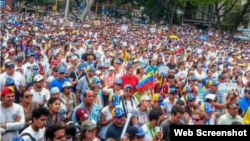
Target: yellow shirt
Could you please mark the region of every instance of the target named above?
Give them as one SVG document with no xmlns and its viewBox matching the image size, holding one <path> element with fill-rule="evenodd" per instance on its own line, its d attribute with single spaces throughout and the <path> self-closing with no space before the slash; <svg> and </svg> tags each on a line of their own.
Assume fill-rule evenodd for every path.
<svg viewBox="0 0 250 141">
<path fill-rule="evenodd" d="M 127 52 L 123 52 L 122 50 L 121 54 L 121 58 L 122 56 L 123 61 L 128 61 L 129 59 L 129 53 Z"/>
</svg>

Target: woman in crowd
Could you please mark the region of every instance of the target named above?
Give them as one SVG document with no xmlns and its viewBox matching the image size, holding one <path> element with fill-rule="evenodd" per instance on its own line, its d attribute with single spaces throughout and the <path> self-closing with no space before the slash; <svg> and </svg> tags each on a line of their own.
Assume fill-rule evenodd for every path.
<svg viewBox="0 0 250 141">
<path fill-rule="evenodd" d="M 71 111 L 77 106 L 76 103 L 76 98 L 75 93 L 71 92 L 72 86 L 70 82 L 64 82 L 62 86 L 62 92 L 61 90 L 60 98 L 65 105 L 66 103 L 69 104 L 70 109 Z M 70 113 L 71 115 L 71 112 Z"/>
<path fill-rule="evenodd" d="M 116 79 L 114 87 L 108 86 L 107 86 L 103 88 L 103 93 L 104 91 L 105 95 L 113 94 L 114 93 L 118 95 L 123 95 L 124 93 L 125 92 L 121 89 L 122 81 L 119 77 L 118 79 Z"/>
<path fill-rule="evenodd" d="M 22 46 L 18 45 L 16 47 L 15 56 L 21 56 L 23 59 L 23 63 L 25 59 L 25 54 L 22 52 L 21 47 Z"/>
<path fill-rule="evenodd" d="M 64 126 L 65 125 L 63 116 L 59 113 L 58 113 L 60 106 L 61 101 L 60 98 L 56 97 L 51 97 L 48 102 L 49 109 L 49 113 L 50 113 L 47 119 L 46 126 L 47 127 L 51 125 L 60 125 Z"/>
<path fill-rule="evenodd" d="M 84 121 L 81 125 L 81 133 L 77 139 L 77 141 L 100 141 L 100 139 L 96 137 L 96 127 L 95 122 L 94 124 L 91 120 L 88 120 Z"/>
<path fill-rule="evenodd" d="M 32 123 L 32 118 L 31 120 L 32 112 L 33 110 L 39 107 L 40 106 L 36 103 L 31 101 L 33 100 L 32 99 L 33 95 L 32 95 L 29 90 L 23 90 L 20 94 L 20 105 L 23 107 L 25 116 L 26 127 Z"/>
</svg>

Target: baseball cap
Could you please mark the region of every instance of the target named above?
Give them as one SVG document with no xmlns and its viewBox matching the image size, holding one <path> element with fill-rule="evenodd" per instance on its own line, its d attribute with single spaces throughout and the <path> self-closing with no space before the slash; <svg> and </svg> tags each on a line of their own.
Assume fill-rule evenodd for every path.
<svg viewBox="0 0 250 141">
<path fill-rule="evenodd" d="M 6 80 L 6 84 L 4 85 L 8 86 L 11 85 L 15 85 L 14 79 L 10 77 L 9 76 Z"/>
<path fill-rule="evenodd" d="M 78 69 L 82 71 L 84 70 L 84 64 L 80 62 L 78 65 Z"/>
<path fill-rule="evenodd" d="M 190 78 L 191 81 L 196 80 L 196 76 L 195 75 L 191 75 Z"/>
<path fill-rule="evenodd" d="M 127 83 L 124 87 L 124 89 L 131 88 L 132 90 L 132 85 L 128 84 Z"/>
<path fill-rule="evenodd" d="M 109 70 L 114 70 L 114 68 L 115 67 L 111 66 L 110 65 Z"/>
<path fill-rule="evenodd" d="M 32 68 L 34 70 L 39 70 L 38 65 L 33 65 Z"/>
<path fill-rule="evenodd" d="M 224 79 L 224 77 L 221 73 L 218 77 L 220 79 Z"/>
<path fill-rule="evenodd" d="M 144 95 L 142 96 L 140 101 L 146 100 L 150 100 L 151 99 L 148 95 Z"/>
<path fill-rule="evenodd" d="M 92 121 L 88 119 L 89 120 L 85 120 L 81 125 L 81 130 L 84 131 L 84 130 L 91 131 L 95 129 L 97 127 L 95 123 Z"/>
<path fill-rule="evenodd" d="M 191 90 L 193 90 L 193 92 L 198 92 L 198 87 L 197 86 L 193 86 L 192 88 L 191 86 Z"/>
<path fill-rule="evenodd" d="M 154 57 L 150 60 L 154 61 L 157 61 L 157 57 Z"/>
<path fill-rule="evenodd" d="M 190 92 L 188 93 L 192 92 L 192 90 L 189 86 L 185 86 L 183 89 L 183 92 Z"/>
<path fill-rule="evenodd" d="M 14 137 L 9 141 L 25 141 L 20 137 Z"/>
<path fill-rule="evenodd" d="M 250 92 L 250 89 L 249 88 L 245 88 L 244 91 L 244 93 Z"/>
<path fill-rule="evenodd" d="M 51 62 L 52 65 L 57 65 L 58 64 L 57 60 L 52 59 Z"/>
<path fill-rule="evenodd" d="M 95 73 L 99 75 L 100 73 L 101 75 L 101 71 L 99 70 L 98 69 Z"/>
<path fill-rule="evenodd" d="M 15 60 L 16 61 L 22 61 L 23 59 L 23 57 L 21 56 L 17 56 Z"/>
<path fill-rule="evenodd" d="M 89 114 L 88 114 L 87 110 L 86 110 L 82 107 L 80 107 L 76 109 L 76 113 L 75 113 L 77 118 L 83 119 L 84 118 L 88 118 Z"/>
<path fill-rule="evenodd" d="M 163 100 L 162 96 L 158 94 L 154 94 L 153 99 L 155 101 L 157 101 L 160 106 L 161 106 L 165 105 L 163 101 Z"/>
<path fill-rule="evenodd" d="M 118 78 L 117 80 L 116 78 L 115 84 L 116 84 L 119 85 L 117 84 L 122 84 L 122 79 Z"/>
<path fill-rule="evenodd" d="M 115 63 L 120 64 L 122 62 L 118 59 L 117 58 Z"/>
<path fill-rule="evenodd" d="M 79 58 L 78 57 L 74 55 L 71 57 L 71 60 L 75 60 Z"/>
<path fill-rule="evenodd" d="M 87 65 L 86 71 L 88 71 L 95 72 L 96 70 L 94 66 L 92 65 L 88 66 Z"/>
<path fill-rule="evenodd" d="M 96 76 L 93 76 L 89 81 L 90 84 L 96 84 L 100 83 L 100 79 Z"/>
<path fill-rule="evenodd" d="M 66 72 L 66 68 L 64 67 L 60 67 L 58 71 L 58 73 L 65 73 Z"/>
<path fill-rule="evenodd" d="M 38 74 L 34 76 L 33 81 L 33 82 L 40 81 L 44 79 L 42 75 Z"/>
<path fill-rule="evenodd" d="M 187 100 L 193 100 L 194 98 L 193 94 L 189 93 L 187 95 Z"/>
<path fill-rule="evenodd" d="M 208 84 L 211 86 L 212 85 L 219 85 L 219 82 L 217 80 L 211 79 L 213 80 L 209 80 Z"/>
<path fill-rule="evenodd" d="M 142 136 L 146 134 L 145 133 L 142 128 L 142 127 L 138 125 L 135 125 L 130 128 L 130 132 L 129 133 L 130 137 L 138 136 Z"/>
<path fill-rule="evenodd" d="M 115 117 L 120 117 L 124 115 L 125 113 L 123 109 L 121 109 L 123 108 L 119 106 L 115 106 L 115 107 L 112 111 L 112 116 Z"/>
<path fill-rule="evenodd" d="M 111 101 L 112 105 L 115 106 L 119 105 L 119 99 L 118 95 L 114 94 L 111 94 L 109 97 L 109 101 Z"/>
<path fill-rule="evenodd" d="M 215 100 L 216 96 L 215 94 L 208 94 L 207 96 L 206 94 L 205 100 L 209 99 L 213 101 Z"/>
<path fill-rule="evenodd" d="M 5 68 L 10 68 L 15 66 L 14 63 L 10 62 L 6 62 L 5 64 Z"/>
<path fill-rule="evenodd" d="M 67 87 L 73 87 L 71 83 L 67 81 L 63 83 L 62 88 Z"/>
<path fill-rule="evenodd" d="M 210 104 L 206 102 L 204 104 L 204 110 L 206 113 L 210 113 L 213 112 L 213 106 Z"/>
<path fill-rule="evenodd" d="M 50 94 L 60 93 L 60 91 L 58 87 L 52 87 L 50 91 Z"/>
<path fill-rule="evenodd" d="M 98 66 L 98 69 L 102 69 L 103 67 L 103 65 L 102 64 L 98 64 L 97 68 Z"/>
<path fill-rule="evenodd" d="M 5 86 L 1 91 L 1 95 L 4 95 L 11 94 L 15 93 L 14 88 L 10 86 Z"/>
<path fill-rule="evenodd" d="M 27 56 L 32 57 L 30 56 L 35 56 L 35 54 L 33 53 L 31 53 Z"/>
<path fill-rule="evenodd" d="M 170 90 L 170 92 L 168 93 L 172 94 L 178 91 L 173 87 L 171 87 Z"/>
</svg>

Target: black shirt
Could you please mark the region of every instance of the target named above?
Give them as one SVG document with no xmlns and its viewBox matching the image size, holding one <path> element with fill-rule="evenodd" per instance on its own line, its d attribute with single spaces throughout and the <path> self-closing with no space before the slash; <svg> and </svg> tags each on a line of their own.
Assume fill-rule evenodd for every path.
<svg viewBox="0 0 250 141">
<path fill-rule="evenodd" d="M 171 70 L 176 68 L 177 66 L 174 62 L 173 64 L 169 62 L 166 66 L 170 69 L 171 69 Z"/>
<path fill-rule="evenodd" d="M 88 61 L 87 58 L 90 54 L 91 55 L 95 58 L 93 59 L 96 60 L 96 58 L 95 54 L 91 53 L 93 54 L 88 53 L 84 53 L 81 58 L 82 59 L 85 61 Z"/>
<path fill-rule="evenodd" d="M 163 122 L 162 123 L 162 128 L 163 132 L 162 130 L 163 136 L 163 138 L 162 139 L 166 141 L 170 141 L 170 125 L 185 125 L 183 121 L 181 121 L 178 123 L 173 123 L 168 119 Z"/>
</svg>

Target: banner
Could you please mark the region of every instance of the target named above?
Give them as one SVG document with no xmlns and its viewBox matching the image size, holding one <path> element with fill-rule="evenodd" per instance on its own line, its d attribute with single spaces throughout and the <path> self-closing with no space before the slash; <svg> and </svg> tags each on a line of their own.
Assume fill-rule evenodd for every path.
<svg viewBox="0 0 250 141">
<path fill-rule="evenodd" d="M 99 20 L 95 20 L 94 23 L 95 27 L 96 26 L 100 25 L 100 21 Z"/>
<path fill-rule="evenodd" d="M 157 30 L 154 28 L 150 28 L 150 32 L 153 33 Z"/>
<path fill-rule="evenodd" d="M 128 30 L 128 26 L 126 25 L 122 25 L 121 28 L 121 30 L 126 31 Z"/>
<path fill-rule="evenodd" d="M 233 88 L 237 89 L 237 83 L 220 83 L 219 86 L 218 90 L 222 92 L 224 95 L 227 94 L 228 87 L 229 88 Z"/>
<path fill-rule="evenodd" d="M 6 6 L 6 0 L 0 0 L 0 6 L 1 8 L 5 8 Z"/>
</svg>

